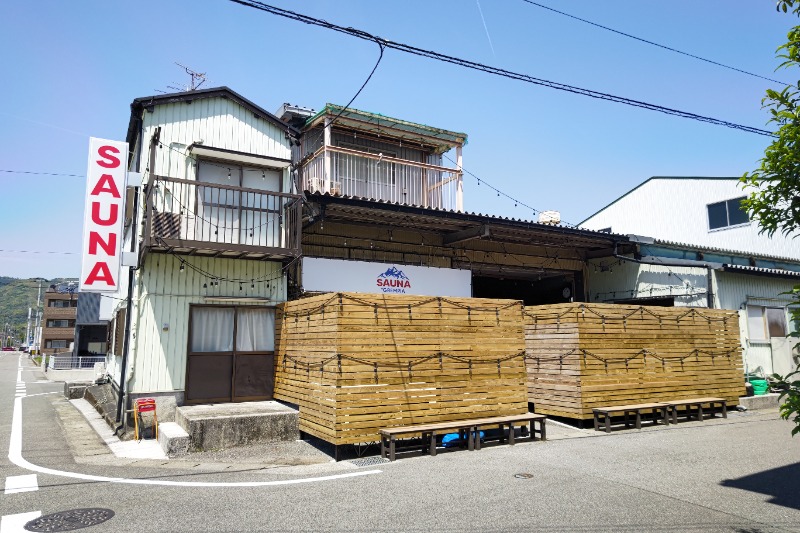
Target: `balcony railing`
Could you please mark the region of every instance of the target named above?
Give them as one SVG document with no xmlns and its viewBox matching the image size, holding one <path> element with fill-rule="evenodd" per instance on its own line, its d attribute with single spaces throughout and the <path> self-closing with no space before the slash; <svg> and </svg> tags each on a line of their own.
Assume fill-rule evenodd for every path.
<svg viewBox="0 0 800 533">
<path fill-rule="evenodd" d="M 460 170 L 384 156 L 341 147 L 328 146 L 320 148 L 300 168 L 302 186 L 308 191 L 367 198 L 382 201 L 445 209 L 460 209 L 459 190 L 462 174 Z"/>
<path fill-rule="evenodd" d="M 148 248 L 165 247 L 202 252 L 230 252 L 245 256 L 293 257 L 300 254 L 302 204 L 300 195 L 189 180 L 154 176 L 150 183 L 147 195 L 144 246 Z"/>
</svg>

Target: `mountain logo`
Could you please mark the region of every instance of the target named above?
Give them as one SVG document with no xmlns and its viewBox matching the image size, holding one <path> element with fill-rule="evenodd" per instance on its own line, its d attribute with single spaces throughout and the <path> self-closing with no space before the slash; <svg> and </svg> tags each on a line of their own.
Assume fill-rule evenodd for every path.
<svg viewBox="0 0 800 533">
<path fill-rule="evenodd" d="M 398 269 L 396 266 L 393 266 L 377 276 L 376 281 L 377 286 L 385 293 L 406 293 L 406 289 L 411 289 L 411 280 L 403 271 Z"/>
</svg>

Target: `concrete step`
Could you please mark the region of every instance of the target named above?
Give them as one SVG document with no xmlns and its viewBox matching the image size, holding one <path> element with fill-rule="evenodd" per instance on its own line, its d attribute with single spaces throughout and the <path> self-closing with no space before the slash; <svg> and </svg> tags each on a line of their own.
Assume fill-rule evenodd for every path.
<svg viewBox="0 0 800 533">
<path fill-rule="evenodd" d="M 167 422 L 158 424 L 158 441 L 165 454 L 171 458 L 187 454 L 189 450 L 190 442 L 189 434 L 180 426 L 174 422 Z"/>
<path fill-rule="evenodd" d="M 297 410 L 274 401 L 184 406 L 176 408 L 176 421 L 190 436 L 190 451 L 206 451 L 219 450 L 246 444 L 297 440 L 299 436 L 299 414 Z"/>
<path fill-rule="evenodd" d="M 768 393 L 768 394 L 745 397 L 740 397 L 739 404 L 745 406 L 748 410 L 771 409 L 778 409 L 779 402 L 778 398 L 781 395 L 777 393 Z"/>
</svg>

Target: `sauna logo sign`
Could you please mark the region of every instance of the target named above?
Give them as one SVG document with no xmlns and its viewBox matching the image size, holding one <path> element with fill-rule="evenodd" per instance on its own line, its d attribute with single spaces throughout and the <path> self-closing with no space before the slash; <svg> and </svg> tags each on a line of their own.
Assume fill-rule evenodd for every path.
<svg viewBox="0 0 800 533">
<path fill-rule="evenodd" d="M 406 293 L 406 289 L 411 289 L 411 280 L 400 270 L 395 266 L 393 266 L 379 275 L 376 280 L 376 283 L 383 293 Z"/>
</svg>

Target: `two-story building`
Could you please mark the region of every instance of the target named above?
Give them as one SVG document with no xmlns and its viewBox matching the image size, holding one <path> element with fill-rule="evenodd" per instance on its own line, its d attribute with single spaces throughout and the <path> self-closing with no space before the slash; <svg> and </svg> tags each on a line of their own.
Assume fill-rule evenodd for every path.
<svg viewBox="0 0 800 533">
<path fill-rule="evenodd" d="M 75 330 L 79 295 L 77 291 L 77 283 L 63 283 L 51 286 L 45 291 L 42 316 L 41 347 L 41 353 L 48 355 L 65 352 L 69 350 L 75 339 Z"/>
<path fill-rule="evenodd" d="M 130 311 L 125 305 L 127 287 L 123 282 L 111 331 L 109 372 L 117 387 L 124 379 L 128 398 L 144 395 L 160 397 L 161 420 L 169 419 L 169 406 L 272 399 L 276 304 L 310 293 L 347 291 L 520 299 L 529 305 L 585 300 L 587 260 L 631 249 L 624 236 L 517 219 L 466 213 L 464 206 L 462 154 L 466 134 L 329 104 L 318 111 L 285 104 L 275 116 L 226 87 L 140 98 L 132 102 L 127 139 L 131 150 L 129 169 L 143 173 L 143 185 L 137 197 L 129 196 L 126 211 L 126 247 L 137 244 L 139 261 L 134 274 Z M 124 377 L 119 367 L 127 338 L 129 359 Z M 126 314 L 130 312 L 130 332 L 126 335 Z"/>
</svg>

